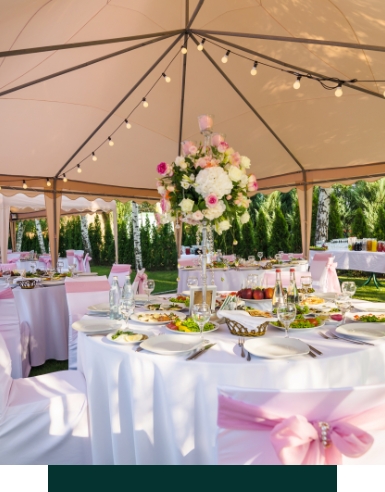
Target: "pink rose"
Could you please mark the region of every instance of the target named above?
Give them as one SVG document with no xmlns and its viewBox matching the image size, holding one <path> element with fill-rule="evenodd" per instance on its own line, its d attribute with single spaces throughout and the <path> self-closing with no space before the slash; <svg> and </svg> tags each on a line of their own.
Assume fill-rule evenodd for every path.
<svg viewBox="0 0 385 492">
<path fill-rule="evenodd" d="M 163 197 L 160 202 L 161 206 L 162 212 L 165 213 L 169 212 L 171 208 L 171 204 L 169 200 L 168 200 Z"/>
<path fill-rule="evenodd" d="M 208 160 L 210 160 L 210 158 L 207 159 L 207 156 L 199 158 L 196 162 L 195 165 L 196 168 L 200 167 L 202 168 L 206 168 L 207 164 L 208 164 Z"/>
<path fill-rule="evenodd" d="M 227 142 L 223 141 L 224 142 L 219 143 L 218 147 L 217 147 L 219 152 L 223 153 L 224 152 L 229 148 L 229 144 Z"/>
<path fill-rule="evenodd" d="M 238 167 L 240 163 L 241 157 L 239 153 L 240 152 L 234 152 L 230 157 L 230 162 L 234 165 Z"/>
<path fill-rule="evenodd" d="M 226 198 L 227 200 L 231 200 L 232 199 L 232 195 L 227 195 Z"/>
<path fill-rule="evenodd" d="M 216 195 L 215 194 L 211 194 L 206 197 L 205 202 L 208 208 L 209 207 L 215 207 L 218 203 L 218 199 Z"/>
<path fill-rule="evenodd" d="M 192 219 L 196 221 L 201 221 L 204 217 L 203 213 L 199 210 L 195 212 L 192 215 Z"/>
<path fill-rule="evenodd" d="M 194 154 L 196 154 L 198 149 L 197 148 L 195 145 L 191 145 L 193 146 L 190 146 L 189 151 L 189 153 L 193 155 Z"/>
<path fill-rule="evenodd" d="M 156 185 L 156 187 L 163 186 L 163 182 L 159 180 L 157 180 Z"/>
<path fill-rule="evenodd" d="M 220 143 L 224 142 L 224 136 L 219 133 L 215 133 L 214 135 L 213 133 L 211 140 L 211 144 L 216 147 L 218 147 Z"/>
<path fill-rule="evenodd" d="M 158 164 L 157 168 L 157 172 L 162 175 L 168 175 L 166 174 L 172 175 L 172 169 L 170 165 L 164 162 L 162 162 Z"/>
<path fill-rule="evenodd" d="M 258 185 L 257 180 L 255 175 L 251 174 L 248 178 L 248 191 L 257 191 L 258 189 Z"/>
</svg>

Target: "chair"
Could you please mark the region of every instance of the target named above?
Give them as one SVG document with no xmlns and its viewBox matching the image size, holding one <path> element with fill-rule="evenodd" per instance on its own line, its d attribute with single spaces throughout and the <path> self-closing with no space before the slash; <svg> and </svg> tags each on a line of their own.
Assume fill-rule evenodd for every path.
<svg viewBox="0 0 385 492">
<path fill-rule="evenodd" d="M 383 464 L 385 452 L 385 385 L 352 388 L 311 390 L 260 390 L 225 387 L 219 388 L 218 405 L 218 424 L 219 430 L 217 438 L 218 460 L 220 464 Z"/>
<path fill-rule="evenodd" d="M 134 280 L 132 290 L 135 296 L 137 293 L 142 294 L 144 293 L 144 283 L 147 279 L 147 274 L 144 273 L 146 269 L 143 269 L 138 271 Z"/>
<path fill-rule="evenodd" d="M 84 272 L 90 273 L 91 271 L 90 265 L 90 261 L 92 261 L 92 259 L 89 254 L 90 253 L 86 253 L 85 257 L 84 258 L 83 265 L 84 263 Z"/>
<path fill-rule="evenodd" d="M 109 293 L 110 285 L 105 276 L 97 277 L 66 278 L 65 285 L 67 301 L 69 313 L 69 335 L 68 339 L 69 347 L 69 369 L 77 369 L 77 331 L 72 329 L 72 324 L 81 318 L 85 315 L 90 305 L 109 302 Z"/>
<path fill-rule="evenodd" d="M 329 253 L 316 253 L 310 265 L 310 271 L 313 281 L 313 288 L 322 292 L 333 292 L 340 293 L 341 290 L 336 270 L 337 263 L 334 263 L 334 255 Z"/>
<path fill-rule="evenodd" d="M 30 329 L 27 322 L 20 323 L 12 289 L 8 287 L 0 290 L 0 331 L 10 355 L 12 363 L 12 371 L 11 375 L 13 379 L 28 377 L 31 369 L 29 352 L 30 334 Z"/>
<path fill-rule="evenodd" d="M 66 254 L 67 262 L 69 266 L 74 265 L 75 261 L 75 250 L 66 250 Z"/>
<path fill-rule="evenodd" d="M 84 250 L 75 250 L 74 254 L 76 263 L 76 268 L 78 272 L 84 272 L 84 264 L 83 262 Z"/>
<path fill-rule="evenodd" d="M 120 287 L 124 287 L 123 286 L 125 282 L 125 277 L 131 273 L 131 265 L 127 264 L 113 264 L 108 278 L 110 285 L 112 285 L 113 277 L 116 276 L 118 277 L 118 282 Z"/>
<path fill-rule="evenodd" d="M 92 464 L 87 408 L 86 385 L 83 375 L 77 371 L 63 371 L 30 378 L 13 380 L 11 376 L 11 359 L 4 341 L 0 334 L 0 464 L 44 465 L 55 464 Z"/>
</svg>

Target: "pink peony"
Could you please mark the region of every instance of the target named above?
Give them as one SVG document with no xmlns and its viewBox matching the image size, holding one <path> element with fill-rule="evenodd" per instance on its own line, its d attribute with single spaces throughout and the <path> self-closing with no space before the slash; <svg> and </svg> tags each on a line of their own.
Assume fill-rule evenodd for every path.
<svg viewBox="0 0 385 492">
<path fill-rule="evenodd" d="M 257 191 L 258 189 L 258 185 L 257 180 L 255 175 L 251 174 L 248 178 L 248 191 Z"/>
<path fill-rule="evenodd" d="M 216 195 L 212 193 L 213 194 L 209 194 L 205 199 L 205 202 L 208 208 L 209 207 L 215 207 L 217 204 L 218 203 L 218 199 Z"/>
<path fill-rule="evenodd" d="M 224 152 L 229 148 L 229 144 L 227 142 L 223 141 L 224 142 L 219 143 L 218 147 L 217 147 L 219 152 L 223 153 Z"/>
<path fill-rule="evenodd" d="M 164 162 L 162 162 L 158 164 L 157 168 L 157 172 L 162 175 L 168 175 L 166 174 L 172 175 L 172 169 L 170 165 Z"/>
</svg>

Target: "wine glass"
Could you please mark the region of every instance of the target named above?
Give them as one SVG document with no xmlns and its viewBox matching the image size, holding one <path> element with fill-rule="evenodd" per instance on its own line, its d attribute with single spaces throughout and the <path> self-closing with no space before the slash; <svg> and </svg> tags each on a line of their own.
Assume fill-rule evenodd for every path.
<svg viewBox="0 0 385 492">
<path fill-rule="evenodd" d="M 263 252 L 258 252 L 257 255 L 259 259 L 260 263 L 261 261 L 263 256 Z"/>
<path fill-rule="evenodd" d="M 350 311 L 351 305 L 351 299 L 349 295 L 343 294 L 339 294 L 335 299 L 335 303 L 338 308 L 341 312 L 343 319 L 341 325 L 345 324 L 345 316 L 348 311 Z"/>
<path fill-rule="evenodd" d="M 193 286 L 198 286 L 198 278 L 196 277 L 188 277 L 187 281 L 187 285 L 189 288 L 189 289 Z"/>
<path fill-rule="evenodd" d="M 353 297 L 356 291 L 356 286 L 355 282 L 351 281 L 346 281 L 341 284 L 341 289 L 343 294 L 348 296 L 351 298 Z"/>
<path fill-rule="evenodd" d="M 148 303 L 150 303 L 150 295 L 153 290 L 154 290 L 155 286 L 155 281 L 150 279 L 147 279 L 144 283 L 144 290 L 145 292 L 148 296 Z"/>
<path fill-rule="evenodd" d="M 310 290 L 312 286 L 312 281 L 311 277 L 307 276 L 303 276 L 302 278 L 301 276 L 301 284 L 303 291 L 303 292 L 305 295 L 310 293 Z"/>
<path fill-rule="evenodd" d="M 35 264 L 34 262 L 30 264 L 30 270 L 32 274 L 35 274 L 36 272 L 37 267 L 36 262 Z"/>
<path fill-rule="evenodd" d="M 120 304 L 120 312 L 125 322 L 126 327 L 128 327 L 128 320 L 130 316 L 134 313 L 135 305 L 135 301 L 133 297 L 129 297 L 131 298 L 125 298 L 121 299 Z"/>
<path fill-rule="evenodd" d="M 58 261 L 57 264 L 57 271 L 60 273 L 62 273 L 62 269 L 64 266 L 64 262 L 62 261 Z"/>
<path fill-rule="evenodd" d="M 203 340 L 203 332 L 204 326 L 209 320 L 211 315 L 210 306 L 206 303 L 202 303 L 204 304 L 195 304 L 193 307 L 192 312 L 192 316 L 193 320 L 197 323 L 200 329 L 201 337 L 202 342 Z"/>
<path fill-rule="evenodd" d="M 282 305 L 278 305 L 277 310 L 277 316 L 279 321 L 284 325 L 285 329 L 285 337 L 289 338 L 289 334 L 288 331 L 291 323 L 295 320 L 296 316 L 296 308 L 295 304 L 291 303 L 289 303 Z"/>
<path fill-rule="evenodd" d="M 73 277 L 74 275 L 74 273 L 75 265 L 68 265 L 68 269 L 70 273 L 70 276 Z"/>
<path fill-rule="evenodd" d="M 51 281 L 52 281 L 55 271 L 55 268 L 54 270 L 51 266 L 50 268 L 47 268 L 47 272 Z"/>
<path fill-rule="evenodd" d="M 7 284 L 9 284 L 9 280 L 11 276 L 11 274 L 12 272 L 8 270 L 4 271 L 3 272 L 3 278 L 5 278 Z"/>
<path fill-rule="evenodd" d="M 255 257 L 254 255 L 250 255 L 249 257 L 248 255 L 248 261 L 250 265 L 253 265 L 255 262 Z"/>
</svg>

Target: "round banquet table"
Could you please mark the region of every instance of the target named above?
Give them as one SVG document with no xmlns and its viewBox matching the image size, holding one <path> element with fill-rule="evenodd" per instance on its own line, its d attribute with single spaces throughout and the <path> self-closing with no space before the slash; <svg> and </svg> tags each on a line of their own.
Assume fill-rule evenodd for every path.
<svg viewBox="0 0 385 492">
<path fill-rule="evenodd" d="M 338 340 L 325 340 L 314 329 L 301 334 L 300 338 L 322 351 L 324 355 L 314 359 L 307 355 L 277 360 L 259 359 L 253 356 L 251 361 L 241 358 L 237 338 L 230 334 L 225 324 L 219 330 L 204 337 L 217 344 L 196 360 L 186 361 L 186 355 L 174 356 L 164 356 L 144 351 L 135 353 L 136 345 L 119 345 L 101 336 L 89 336 L 79 332 L 78 345 L 78 368 L 84 373 L 87 385 L 94 464 L 216 464 L 217 404 L 217 386 L 230 386 L 266 389 L 314 389 L 381 384 L 385 383 L 385 343 L 375 342 L 373 347 L 354 344 Z M 283 330 L 269 329 L 265 336 L 284 336 Z M 148 328 L 156 334 L 167 331 L 164 327 Z M 130 328 L 144 327 L 130 321 Z"/>
<path fill-rule="evenodd" d="M 31 366 L 38 366 L 44 364 L 47 359 L 64 360 L 68 360 L 68 330 L 69 320 L 65 289 L 64 285 L 55 285 L 46 287 L 38 286 L 30 290 L 18 287 L 14 288 L 13 291 L 20 323 L 27 322 L 30 328 L 30 360 Z"/>
<path fill-rule="evenodd" d="M 261 287 L 263 284 L 264 271 L 273 272 L 275 275 L 275 270 L 258 270 L 251 267 L 241 267 L 238 269 L 233 268 L 225 269 L 220 268 L 214 269 L 207 269 L 207 277 L 209 285 L 216 285 L 218 291 L 237 291 L 242 288 L 244 282 L 250 274 L 255 274 L 259 276 Z M 180 268 L 178 271 L 178 292 L 180 293 L 190 288 L 187 285 L 187 279 L 190 277 L 197 277 L 199 285 L 201 285 L 201 268 Z M 289 272 L 290 268 L 295 268 L 296 272 L 308 272 L 308 263 L 304 264 L 288 266 L 289 267 L 281 267 L 281 272 Z M 274 286 L 275 276 L 274 280 L 271 286 Z"/>
</svg>

